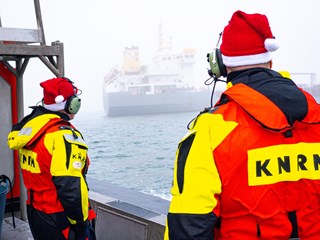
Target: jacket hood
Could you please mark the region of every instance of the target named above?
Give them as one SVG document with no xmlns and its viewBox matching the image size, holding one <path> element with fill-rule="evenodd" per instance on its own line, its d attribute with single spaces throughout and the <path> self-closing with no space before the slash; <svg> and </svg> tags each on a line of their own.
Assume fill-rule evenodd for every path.
<svg viewBox="0 0 320 240">
<path fill-rule="evenodd" d="M 292 128 L 296 122 L 313 123 L 319 123 L 320 121 L 319 106 L 313 97 L 306 92 L 298 88 L 292 80 L 283 77 L 278 73 L 269 69 L 259 68 L 237 72 L 227 80 L 232 82 L 233 86 L 224 92 L 216 106 L 228 101 L 234 101 L 239 105 L 262 126 L 271 130 L 280 131 Z"/>
<path fill-rule="evenodd" d="M 61 112 L 55 112 L 49 111 L 39 105 L 38 107 L 33 107 L 33 111 L 19 122 L 18 124 L 14 125 L 11 131 L 8 136 L 8 145 L 10 149 L 17 150 L 22 148 L 29 144 L 32 140 L 36 138 L 40 131 L 49 127 L 56 123 L 56 121 L 50 121 L 54 119 L 59 120 L 63 117 L 65 118 L 64 114 L 59 113 Z"/>
</svg>

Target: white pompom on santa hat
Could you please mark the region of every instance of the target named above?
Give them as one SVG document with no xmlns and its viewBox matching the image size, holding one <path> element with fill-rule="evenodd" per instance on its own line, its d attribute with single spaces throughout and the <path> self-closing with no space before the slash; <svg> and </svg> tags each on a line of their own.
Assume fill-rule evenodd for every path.
<svg viewBox="0 0 320 240">
<path fill-rule="evenodd" d="M 265 63 L 271 60 L 272 56 L 271 52 L 275 51 L 279 48 L 279 44 L 273 35 L 271 31 L 267 17 L 261 14 L 250 14 L 240 11 L 236 11 L 233 15 L 229 23 L 224 29 L 222 37 L 222 43 L 220 47 L 224 65 L 231 67 Z"/>
<path fill-rule="evenodd" d="M 43 106 L 47 109 L 53 111 L 57 111 L 62 110 L 65 108 L 66 102 L 70 97 L 75 95 L 77 91 L 77 89 L 69 79 L 61 77 L 62 78 L 55 78 L 47 80 L 41 83 L 40 84 L 40 85 L 43 89 Z"/>
</svg>

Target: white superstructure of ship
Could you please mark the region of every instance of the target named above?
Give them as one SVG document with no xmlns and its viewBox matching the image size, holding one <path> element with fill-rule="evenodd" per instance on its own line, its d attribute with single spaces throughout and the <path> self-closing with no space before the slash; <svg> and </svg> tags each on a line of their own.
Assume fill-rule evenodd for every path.
<svg viewBox="0 0 320 240">
<path fill-rule="evenodd" d="M 195 57 L 196 51 L 191 48 L 182 50 L 181 52 L 173 52 L 171 48 L 171 43 L 165 43 L 163 40 L 162 26 L 160 24 L 159 29 L 159 45 L 157 53 L 153 56 L 150 64 L 146 65 L 141 65 L 140 60 L 140 48 L 137 46 L 125 47 L 123 54 L 123 62 L 121 68 L 113 67 L 109 72 L 104 79 L 103 88 L 103 97 L 105 112 L 107 116 L 117 116 L 134 115 L 196 111 L 202 111 L 205 107 L 209 107 L 211 94 L 209 90 L 201 90 L 196 87 L 194 72 Z"/>
</svg>

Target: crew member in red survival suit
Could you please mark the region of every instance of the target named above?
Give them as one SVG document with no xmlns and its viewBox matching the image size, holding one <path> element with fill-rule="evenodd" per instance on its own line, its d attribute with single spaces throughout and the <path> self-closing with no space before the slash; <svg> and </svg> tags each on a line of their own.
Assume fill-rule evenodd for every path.
<svg viewBox="0 0 320 240">
<path fill-rule="evenodd" d="M 14 126 L 8 137 L 8 144 L 11 149 L 18 150 L 24 183 L 28 193 L 27 207 L 28 220 L 32 234 L 35 240 L 63 240 L 67 239 L 84 240 L 91 240 L 96 238 L 90 220 L 96 216 L 90 208 L 88 196 L 88 187 L 85 178 L 89 165 L 89 159 L 87 155 L 88 147 L 81 134 L 70 122 L 80 109 L 81 100 L 78 96 L 78 89 L 68 78 L 54 78 L 40 83 L 43 90 L 42 106 L 32 107 L 33 111 Z"/>
<path fill-rule="evenodd" d="M 192 123 L 188 132 L 179 143 L 175 160 L 171 201 L 167 219 L 165 239 L 176 240 L 217 240 L 287 240 L 291 238 L 299 238 L 303 240 L 320 240 L 320 109 L 315 99 L 310 94 L 296 86 L 293 81 L 272 70 L 272 54 L 279 46 L 271 31 L 267 17 L 261 14 L 250 14 L 240 11 L 236 11 L 222 33 L 222 43 L 219 49 L 214 50 L 213 57 L 209 55 L 212 76 L 216 79 L 222 75 L 226 77 L 228 89 L 222 93 L 219 101 L 209 110 L 198 115 Z"/>
</svg>

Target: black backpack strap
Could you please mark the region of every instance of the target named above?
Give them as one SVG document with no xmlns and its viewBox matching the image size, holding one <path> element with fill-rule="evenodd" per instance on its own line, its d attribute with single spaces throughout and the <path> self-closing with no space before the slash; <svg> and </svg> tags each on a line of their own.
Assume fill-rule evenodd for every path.
<svg viewBox="0 0 320 240">
<path fill-rule="evenodd" d="M 292 232 L 290 238 L 299 238 L 298 233 L 298 226 L 296 214 L 296 211 L 291 211 L 293 212 L 288 212 L 288 216 L 292 226 Z"/>
</svg>

